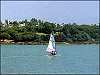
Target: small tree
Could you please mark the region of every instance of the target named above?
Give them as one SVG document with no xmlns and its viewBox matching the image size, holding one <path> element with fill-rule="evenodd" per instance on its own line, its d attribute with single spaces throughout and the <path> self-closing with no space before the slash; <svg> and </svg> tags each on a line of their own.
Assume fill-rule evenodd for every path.
<svg viewBox="0 0 100 75">
<path fill-rule="evenodd" d="M 5 33 L 1 33 L 0 35 L 0 39 L 4 39 L 2 40 L 6 39 L 10 39 L 11 36 L 9 34 Z"/>
</svg>

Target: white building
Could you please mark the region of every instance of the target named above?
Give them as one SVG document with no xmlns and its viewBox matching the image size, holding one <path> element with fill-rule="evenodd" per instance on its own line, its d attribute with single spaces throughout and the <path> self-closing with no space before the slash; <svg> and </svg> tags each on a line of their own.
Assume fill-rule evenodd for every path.
<svg viewBox="0 0 100 75">
<path fill-rule="evenodd" d="M 25 23 L 21 24 L 20 23 L 19 27 L 25 26 Z"/>
</svg>

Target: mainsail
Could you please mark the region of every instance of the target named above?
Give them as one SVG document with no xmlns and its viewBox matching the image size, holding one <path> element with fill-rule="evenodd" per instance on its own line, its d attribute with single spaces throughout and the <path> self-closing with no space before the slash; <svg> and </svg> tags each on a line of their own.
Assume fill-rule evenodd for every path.
<svg viewBox="0 0 100 75">
<path fill-rule="evenodd" d="M 55 40 L 53 34 L 51 34 L 50 37 L 49 44 L 46 51 L 49 52 L 56 51 L 55 42 Z"/>
</svg>

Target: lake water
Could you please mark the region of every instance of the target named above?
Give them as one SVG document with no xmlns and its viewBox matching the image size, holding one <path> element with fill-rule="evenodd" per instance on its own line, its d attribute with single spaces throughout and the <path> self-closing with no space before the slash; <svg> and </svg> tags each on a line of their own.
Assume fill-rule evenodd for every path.
<svg viewBox="0 0 100 75">
<path fill-rule="evenodd" d="M 62 44 L 58 44 L 57 47 L 57 51 L 58 51 L 56 56 L 47 56 L 46 51 L 47 45 L 1 45 L 1 73 L 4 74 L 12 74 L 10 73 L 19 74 L 98 74 L 99 72 L 99 45 L 95 44 L 87 45 L 82 44 L 80 45 L 70 45 Z"/>
</svg>

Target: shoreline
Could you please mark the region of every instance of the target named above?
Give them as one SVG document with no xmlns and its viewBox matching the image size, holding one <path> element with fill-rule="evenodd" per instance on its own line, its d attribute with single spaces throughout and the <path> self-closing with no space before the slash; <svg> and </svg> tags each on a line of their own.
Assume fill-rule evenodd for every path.
<svg viewBox="0 0 100 75">
<path fill-rule="evenodd" d="M 48 45 L 49 42 L 45 41 L 39 42 L 33 42 L 35 41 L 27 42 L 29 41 L 25 42 L 20 42 L 8 41 L 2 41 L 4 42 L 0 42 L 0 45 L 12 44 L 17 45 Z M 57 44 L 67 44 L 65 45 L 74 44 L 99 44 L 99 42 L 86 41 L 84 42 L 54 42 Z"/>
</svg>

